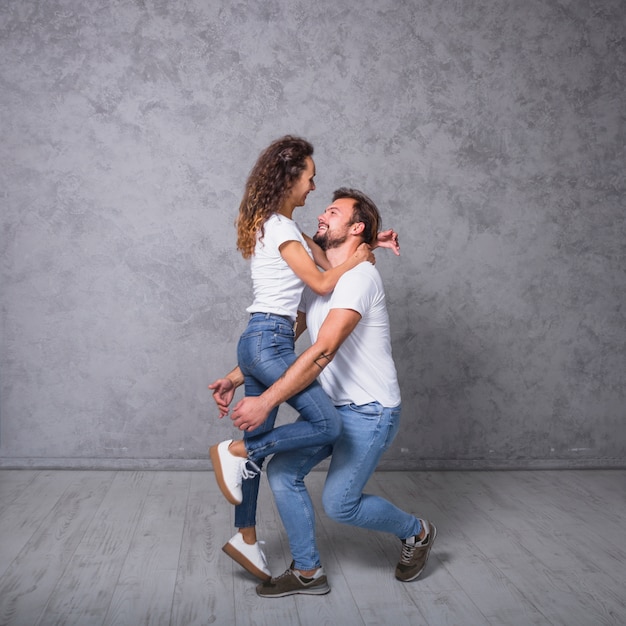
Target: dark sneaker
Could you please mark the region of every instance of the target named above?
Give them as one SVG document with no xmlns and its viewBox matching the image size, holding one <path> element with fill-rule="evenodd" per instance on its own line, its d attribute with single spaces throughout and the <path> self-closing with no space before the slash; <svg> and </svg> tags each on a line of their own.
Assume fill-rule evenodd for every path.
<svg viewBox="0 0 626 626">
<path fill-rule="evenodd" d="M 328 593 L 330 589 L 324 570 L 320 567 L 317 571 L 314 576 L 310 578 L 304 577 L 298 572 L 291 568 L 287 570 L 281 575 L 261 584 L 257 585 L 256 590 L 258 596 L 271 598 L 270 597 L 278 598 L 296 594 L 317 595 L 323 595 Z"/>
<path fill-rule="evenodd" d="M 408 582 L 416 579 L 421 573 L 425 566 L 433 544 L 436 537 L 436 529 L 434 525 L 425 520 L 420 520 L 426 529 L 426 537 L 420 542 L 416 536 L 402 541 L 402 551 L 400 560 L 396 568 L 395 575 L 397 579 L 403 582 Z"/>
</svg>

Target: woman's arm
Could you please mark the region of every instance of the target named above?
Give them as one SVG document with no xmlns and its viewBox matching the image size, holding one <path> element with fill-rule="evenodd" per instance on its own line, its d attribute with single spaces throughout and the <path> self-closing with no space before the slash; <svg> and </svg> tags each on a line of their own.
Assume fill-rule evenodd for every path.
<svg viewBox="0 0 626 626">
<path fill-rule="evenodd" d="M 312 252 L 314 260 L 317 266 L 321 267 L 322 269 L 327 270 L 331 268 L 331 266 L 323 249 L 319 245 L 314 242 L 312 238 L 304 233 L 302 233 L 305 240 L 309 246 Z"/>
<path fill-rule="evenodd" d="M 400 250 L 398 234 L 392 229 L 387 229 L 389 230 L 382 231 L 378 233 L 376 242 L 372 247 L 374 250 L 376 247 L 387 248 L 391 249 L 396 255 L 400 256 Z"/>
<path fill-rule="evenodd" d="M 321 272 L 300 241 L 290 240 L 283 243 L 279 248 L 280 254 L 295 274 L 318 295 L 326 295 L 332 291 L 340 277 L 347 271 L 353 268 L 360 263 L 374 258 L 368 244 L 360 244 L 356 251 L 349 259 L 339 266 Z"/>
<path fill-rule="evenodd" d="M 237 365 L 232 371 L 222 378 L 215 381 L 207 387 L 213 391 L 213 397 L 219 411 L 219 417 L 221 418 L 228 414 L 230 404 L 234 396 L 235 391 L 237 387 L 243 384 L 244 378 L 240 369 Z"/>
</svg>

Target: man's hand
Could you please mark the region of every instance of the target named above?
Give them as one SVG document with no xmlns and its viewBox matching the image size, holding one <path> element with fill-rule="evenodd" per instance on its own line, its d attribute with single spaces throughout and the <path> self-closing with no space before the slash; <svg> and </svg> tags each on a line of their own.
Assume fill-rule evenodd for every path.
<svg viewBox="0 0 626 626">
<path fill-rule="evenodd" d="M 272 407 L 260 396 L 252 396 L 244 398 L 237 403 L 232 412 L 231 418 L 235 426 L 241 430 L 246 431 L 254 430 L 264 423 L 268 416 Z"/>
<path fill-rule="evenodd" d="M 219 410 L 219 417 L 221 418 L 228 415 L 230 403 L 232 402 L 235 392 L 235 386 L 229 378 L 221 378 L 209 385 L 208 388 L 213 390 L 213 398 L 216 403 Z"/>
<path fill-rule="evenodd" d="M 387 248 L 391 249 L 396 255 L 400 256 L 400 249 L 398 235 L 392 228 L 388 230 L 379 232 L 377 236 L 376 247 Z"/>
</svg>

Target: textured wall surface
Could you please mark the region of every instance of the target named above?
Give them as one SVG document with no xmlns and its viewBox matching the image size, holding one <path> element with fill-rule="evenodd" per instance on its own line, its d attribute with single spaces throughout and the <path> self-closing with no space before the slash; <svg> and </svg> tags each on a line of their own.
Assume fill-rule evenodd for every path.
<svg viewBox="0 0 626 626">
<path fill-rule="evenodd" d="M 295 217 L 309 233 L 334 188 L 344 183 L 361 188 L 377 200 L 386 222 L 401 233 L 402 255 L 377 254 L 387 291 L 404 406 L 401 434 L 386 457 L 384 468 L 625 465 L 626 461 L 626 159 L 625 148 L 626 6 L 622 0 L 529 1 L 337 0 L 300 1 L 4 0 L 0 5 L 0 195 L 1 207 L 0 466 L 208 467 L 206 445 L 232 434 L 230 423 L 217 421 L 206 384 L 231 368 L 251 293 L 247 264 L 236 254 L 233 224 L 246 175 L 263 146 L 286 132 L 303 135 L 314 143 L 319 187 Z"/>
</svg>

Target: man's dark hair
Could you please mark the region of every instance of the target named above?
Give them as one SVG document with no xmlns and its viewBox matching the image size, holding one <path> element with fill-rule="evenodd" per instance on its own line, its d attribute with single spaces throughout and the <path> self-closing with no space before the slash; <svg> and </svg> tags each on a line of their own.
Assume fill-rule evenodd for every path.
<svg viewBox="0 0 626 626">
<path fill-rule="evenodd" d="M 334 191 L 332 200 L 347 198 L 354 200 L 354 208 L 353 212 L 352 223 L 363 222 L 364 228 L 362 235 L 365 243 L 370 245 L 376 241 L 382 220 L 379 212 L 373 201 L 366 195 L 359 190 L 343 187 Z"/>
</svg>

